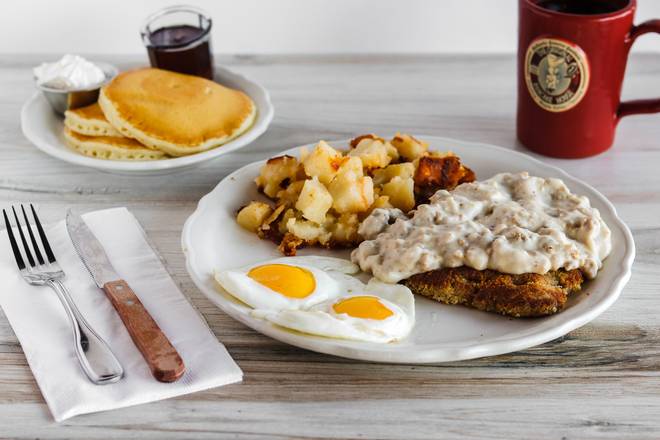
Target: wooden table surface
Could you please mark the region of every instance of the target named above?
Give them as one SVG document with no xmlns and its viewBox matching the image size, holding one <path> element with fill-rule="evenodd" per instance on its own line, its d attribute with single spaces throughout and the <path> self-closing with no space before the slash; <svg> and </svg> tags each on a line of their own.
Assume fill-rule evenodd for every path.
<svg viewBox="0 0 660 440">
<path fill-rule="evenodd" d="M 58 425 L 54 422 L 37 387 L 18 342 L 4 316 L 0 313 L 0 437 L 105 439 L 114 438 L 225 438 L 496 439 L 528 438 L 541 439 L 660 439 L 660 160 L 660 115 L 636 116 L 622 120 L 613 150 L 587 160 L 545 160 L 588 182 L 607 196 L 636 236 L 637 256 L 631 280 L 616 304 L 590 324 L 548 344 L 512 354 L 435 366 L 378 365 L 347 360 L 290 347 L 254 332 L 216 309 L 195 287 L 186 273 L 180 243 L 181 227 L 201 197 L 233 169 L 287 148 L 322 139 L 340 139 L 367 132 L 390 134 L 397 130 L 445 136 L 521 149 L 515 141 L 515 65 L 513 56 L 420 56 L 244 57 L 220 58 L 219 62 L 260 82 L 270 90 L 276 110 L 274 122 L 268 132 L 249 147 L 195 170 L 162 177 L 120 177 L 63 163 L 40 152 L 21 135 L 19 116 L 21 105 L 34 92 L 30 69 L 43 58 L 9 56 L 0 59 L 0 195 L 3 207 L 14 202 L 37 202 L 48 222 L 62 219 L 67 206 L 82 211 L 125 205 L 135 213 L 181 287 L 246 374 L 243 383 L 136 407 L 76 417 Z M 660 56 L 639 55 L 632 58 L 624 90 L 626 98 L 660 95 Z M 144 62 L 143 58 L 111 57 L 105 60 L 126 67 Z"/>
</svg>

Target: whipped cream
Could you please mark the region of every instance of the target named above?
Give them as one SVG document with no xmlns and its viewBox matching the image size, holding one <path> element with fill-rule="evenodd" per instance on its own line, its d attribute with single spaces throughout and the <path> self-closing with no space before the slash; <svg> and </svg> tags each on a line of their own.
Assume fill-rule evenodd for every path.
<svg viewBox="0 0 660 440">
<path fill-rule="evenodd" d="M 38 85 L 53 88 L 65 90 L 86 89 L 102 83 L 106 78 L 104 71 L 98 66 L 80 56 L 67 54 L 62 57 L 59 61 L 52 63 L 44 63 L 32 69 Z"/>
</svg>

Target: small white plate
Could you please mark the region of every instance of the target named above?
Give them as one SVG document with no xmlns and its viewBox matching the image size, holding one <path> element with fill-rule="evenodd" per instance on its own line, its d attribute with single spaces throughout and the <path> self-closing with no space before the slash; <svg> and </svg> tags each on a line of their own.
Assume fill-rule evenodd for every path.
<svg viewBox="0 0 660 440">
<path fill-rule="evenodd" d="M 501 172 L 527 171 L 534 176 L 562 178 L 572 191 L 588 197 L 612 230 L 613 250 L 596 279 L 585 283 L 583 291 L 572 296 L 564 311 L 550 317 L 527 319 L 513 319 L 460 306 L 445 305 L 416 296 L 416 324 L 410 336 L 401 342 L 386 344 L 365 343 L 332 339 L 291 332 L 248 315 L 248 308 L 217 287 L 212 276 L 214 269 L 229 269 L 281 256 L 273 243 L 259 239 L 239 226 L 234 219 L 237 210 L 251 200 L 260 198 L 253 181 L 264 162 L 253 163 L 236 171 L 221 181 L 212 192 L 201 199 L 196 211 L 186 221 L 182 235 L 182 247 L 187 260 L 187 269 L 196 286 L 215 304 L 232 317 L 259 332 L 286 343 L 318 352 L 362 360 L 397 363 L 432 363 L 461 360 L 518 351 L 555 339 L 591 321 L 614 303 L 630 276 L 635 250 L 633 238 L 628 228 L 618 216 L 612 204 L 592 187 L 560 170 L 521 153 L 499 147 L 429 136 L 420 136 L 436 150 L 455 152 L 482 180 Z M 328 255 L 348 258 L 348 251 L 327 251 L 316 249 L 303 249 L 299 255 Z M 348 140 L 330 143 L 338 147 L 347 146 Z M 286 152 L 298 156 L 298 148 Z"/>
<path fill-rule="evenodd" d="M 63 120 L 54 112 L 41 92 L 35 93 L 24 105 L 21 112 L 21 124 L 23 132 L 27 139 L 44 152 L 63 161 L 112 173 L 139 175 L 165 174 L 202 165 L 208 161 L 230 152 L 247 146 L 265 132 L 272 120 L 274 111 L 268 92 L 259 84 L 229 70 L 216 66 L 216 81 L 226 86 L 240 90 L 249 95 L 256 104 L 257 114 L 254 124 L 248 131 L 237 138 L 219 147 L 204 152 L 182 157 L 151 161 L 114 161 L 94 158 L 82 155 L 67 147 L 63 137 Z"/>
</svg>

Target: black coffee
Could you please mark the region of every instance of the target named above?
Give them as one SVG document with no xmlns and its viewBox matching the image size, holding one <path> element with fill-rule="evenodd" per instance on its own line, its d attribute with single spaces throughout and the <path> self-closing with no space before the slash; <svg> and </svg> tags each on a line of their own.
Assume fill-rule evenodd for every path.
<svg viewBox="0 0 660 440">
<path fill-rule="evenodd" d="M 539 0 L 538 5 L 546 9 L 553 11 L 572 14 L 587 15 L 605 14 L 615 12 L 627 6 L 630 0 Z"/>
</svg>

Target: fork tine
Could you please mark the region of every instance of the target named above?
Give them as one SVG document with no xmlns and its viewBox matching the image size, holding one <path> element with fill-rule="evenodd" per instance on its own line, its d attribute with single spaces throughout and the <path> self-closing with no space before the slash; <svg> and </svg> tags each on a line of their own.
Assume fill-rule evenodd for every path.
<svg viewBox="0 0 660 440">
<path fill-rule="evenodd" d="M 16 212 L 16 211 L 13 205 L 12 209 L 21 241 L 23 245 L 24 251 L 27 257 L 29 263 L 31 267 L 35 267 L 35 262 L 30 251 L 29 247 L 22 229 L 22 227 Z"/>
<path fill-rule="evenodd" d="M 31 203 L 30 206 L 37 229 L 47 257 L 49 263 L 55 263 L 56 259 L 54 255 L 50 246 L 47 238 L 35 209 Z"/>
<path fill-rule="evenodd" d="M 31 243 L 37 259 L 40 265 L 44 265 L 44 260 L 32 230 L 31 225 L 25 210 L 24 205 L 21 204 L 21 209 L 24 217 Z"/>
<path fill-rule="evenodd" d="M 17 264 L 20 270 L 25 269 L 25 264 L 17 244 L 10 221 L 9 220 L 5 209 L 3 209 L 3 214 L 6 227 L 11 246 Z"/>
</svg>

